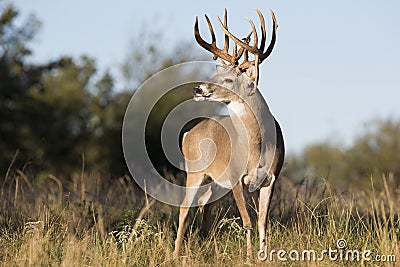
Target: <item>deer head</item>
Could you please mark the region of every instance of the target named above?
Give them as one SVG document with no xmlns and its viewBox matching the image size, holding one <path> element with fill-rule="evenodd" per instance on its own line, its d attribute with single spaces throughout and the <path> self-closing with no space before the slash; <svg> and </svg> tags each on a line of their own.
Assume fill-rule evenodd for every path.
<svg viewBox="0 0 400 267">
<path fill-rule="evenodd" d="M 198 17 L 196 17 L 194 28 L 195 40 L 205 49 L 214 54 L 213 60 L 220 59 L 223 64 L 233 67 L 237 70 L 237 74 L 243 73 L 253 81 L 249 95 L 253 95 L 257 88 L 259 79 L 259 66 L 271 53 L 274 47 L 276 40 L 276 31 L 278 27 L 275 16 L 272 10 L 270 10 L 273 21 L 273 30 L 270 44 L 265 51 L 266 37 L 265 20 L 260 10 L 256 9 L 261 25 L 261 40 L 259 48 L 258 45 L 258 35 L 253 21 L 249 19 L 248 20 L 251 26 L 252 30 L 247 37 L 241 40 L 229 32 L 227 22 L 227 11 L 225 8 L 224 15 L 224 24 L 218 16 L 218 22 L 225 35 L 224 49 L 217 48 L 215 34 L 211 22 L 206 14 L 205 17 L 211 34 L 212 42 L 210 43 L 206 42 L 200 35 L 198 25 Z M 229 52 L 229 38 L 235 43 L 231 54 Z M 249 60 L 249 52 L 254 56 L 254 60 Z M 250 46 L 251 36 L 253 36 L 253 44 Z M 243 56 L 243 60 L 240 62 L 242 56 Z M 240 47 L 238 51 L 238 46 Z"/>
<path fill-rule="evenodd" d="M 228 104 L 233 101 L 239 101 L 240 92 L 238 91 L 248 92 L 248 90 L 253 88 L 254 84 L 248 77 L 245 73 L 242 73 L 239 69 L 226 65 L 216 65 L 217 74 L 212 77 L 208 82 L 204 82 L 200 84 L 193 89 L 193 94 L 194 100 L 199 101 L 216 101 Z M 239 95 L 232 93 L 233 89 L 239 93 Z"/>
</svg>

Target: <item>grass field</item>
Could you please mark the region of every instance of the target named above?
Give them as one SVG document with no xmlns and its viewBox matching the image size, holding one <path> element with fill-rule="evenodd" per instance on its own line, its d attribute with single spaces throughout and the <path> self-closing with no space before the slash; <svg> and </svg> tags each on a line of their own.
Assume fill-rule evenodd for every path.
<svg viewBox="0 0 400 267">
<path fill-rule="evenodd" d="M 62 183 L 59 178 L 49 175 L 36 179 L 34 184 L 32 177 L 20 171 L 7 173 L 1 185 L 0 236 L 0 261 L 3 266 L 214 266 L 245 266 L 245 235 L 237 212 L 234 207 L 226 206 L 217 212 L 219 218 L 208 235 L 202 235 L 200 230 L 201 214 L 194 208 L 191 214 L 195 218 L 188 228 L 181 259 L 173 260 L 172 255 L 178 209 L 145 198 L 128 176 L 112 181 L 99 174 L 73 174 L 67 183 Z M 294 183 L 282 178 L 276 189 L 267 230 L 268 255 L 263 263 L 257 260 L 258 242 L 257 231 L 253 236 L 253 264 L 260 266 L 394 266 L 400 262 L 400 218 L 400 189 L 391 174 L 371 178 L 371 186 L 362 190 L 340 192 L 332 188 L 323 180 L 304 180 Z"/>
</svg>

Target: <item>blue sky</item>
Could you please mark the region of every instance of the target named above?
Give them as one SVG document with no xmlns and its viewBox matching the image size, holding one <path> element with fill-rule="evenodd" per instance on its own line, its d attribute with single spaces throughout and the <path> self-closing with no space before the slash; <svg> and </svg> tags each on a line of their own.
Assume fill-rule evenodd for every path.
<svg viewBox="0 0 400 267">
<path fill-rule="evenodd" d="M 230 30 L 238 36 L 246 35 L 250 29 L 246 16 L 258 23 L 255 7 L 263 11 L 270 33 L 271 23 L 268 8 L 274 9 L 279 25 L 277 42 L 273 54 L 261 65 L 259 86 L 271 109 L 281 123 L 289 151 L 299 151 L 308 144 L 326 140 L 350 144 L 355 137 L 363 132 L 363 123 L 374 118 L 400 118 L 400 0 L 372 1 L 359 0 L 349 1 L 215 1 L 136 1 L 71 0 L 67 1 L 41 0 L 13 0 L 23 18 L 32 12 L 44 23 L 32 47 L 35 52 L 31 60 L 41 62 L 64 55 L 77 56 L 84 54 L 94 57 L 102 70 L 108 68 L 115 73 L 129 52 L 130 42 L 144 29 L 153 32 L 162 31 L 165 37 L 161 45 L 167 50 L 182 41 L 192 43 L 197 54 L 201 48 L 196 45 L 193 35 L 194 17 L 207 13 L 217 28 L 216 15 L 222 16 L 224 7 L 228 9 Z M 200 30 L 208 38 L 205 21 L 200 17 Z M 217 38 L 221 39 L 222 33 L 218 31 Z"/>
</svg>

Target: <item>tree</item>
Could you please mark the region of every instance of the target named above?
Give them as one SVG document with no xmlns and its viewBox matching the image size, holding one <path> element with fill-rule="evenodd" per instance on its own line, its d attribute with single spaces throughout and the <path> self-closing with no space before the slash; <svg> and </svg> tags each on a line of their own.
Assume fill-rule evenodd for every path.
<svg viewBox="0 0 400 267">
<path fill-rule="evenodd" d="M 379 177 L 383 173 L 393 173 L 395 178 L 400 179 L 400 120 L 386 119 L 388 120 L 375 120 L 368 122 L 364 132 L 353 143 L 348 149 L 339 144 L 334 144 L 328 142 L 310 145 L 300 154 L 289 157 L 285 172 L 287 176 L 293 179 L 301 179 L 305 177 L 321 177 L 329 180 L 330 183 L 336 186 L 346 187 L 352 185 L 356 187 L 369 186 L 371 177 Z"/>
<path fill-rule="evenodd" d="M 354 179 L 361 180 L 366 177 L 368 178 L 375 173 L 393 173 L 399 180 L 400 174 L 400 120 L 386 119 L 388 120 L 374 120 L 367 124 L 365 131 L 361 136 L 357 138 L 353 145 L 347 152 L 348 172 Z M 366 179 L 368 183 L 370 179 Z"/>
<path fill-rule="evenodd" d="M 128 88 L 137 88 L 143 81 L 154 73 L 173 64 L 188 61 L 194 57 L 186 44 L 173 48 L 170 53 L 164 51 L 162 47 L 156 46 L 157 40 L 147 37 L 136 38 L 135 46 L 123 65 L 122 70 L 126 84 L 124 89 L 117 90 L 114 79 L 108 70 L 101 75 L 98 74 L 95 60 L 85 56 L 78 58 L 62 58 L 42 64 L 27 63 L 32 52 L 29 48 L 29 44 L 35 36 L 40 25 L 39 21 L 33 16 L 28 17 L 25 23 L 17 26 L 18 11 L 9 3 L 0 13 L 0 149 L 3 153 L 0 157 L 0 172 L 5 173 L 12 161 L 14 168 L 29 169 L 39 180 L 50 173 L 58 176 L 62 179 L 69 177 L 73 172 L 80 171 L 83 158 L 86 171 L 99 171 L 116 177 L 127 173 L 121 145 L 121 131 L 124 114 L 132 93 Z M 157 161 L 162 153 L 159 143 L 160 128 L 165 117 L 172 108 L 183 99 L 191 97 L 191 87 L 186 85 L 185 94 L 168 94 L 157 105 L 157 112 L 152 113 L 148 126 L 148 149 L 153 152 L 154 162 L 160 170 L 169 164 L 166 160 Z M 16 160 L 12 160 L 17 153 Z M 177 77 L 168 77 L 172 80 Z"/>
<path fill-rule="evenodd" d="M 40 25 L 37 19 L 33 16 L 29 17 L 27 21 L 20 26 L 16 25 L 16 20 L 18 13 L 12 5 L 0 3 L 3 8 L 0 12 L 0 120 L 0 148 L 3 154 L 0 163 L 0 170 L 4 172 L 16 152 L 19 151 L 25 156 L 19 155 L 20 165 L 26 162 L 28 158 L 27 151 L 32 142 L 31 137 L 31 129 L 29 124 L 33 121 L 30 118 L 33 99 L 29 89 L 34 86 L 40 87 L 40 78 L 42 74 L 64 64 L 66 60 L 62 59 L 42 65 L 32 65 L 24 63 L 26 59 L 31 53 L 28 44 L 34 37 Z"/>
</svg>

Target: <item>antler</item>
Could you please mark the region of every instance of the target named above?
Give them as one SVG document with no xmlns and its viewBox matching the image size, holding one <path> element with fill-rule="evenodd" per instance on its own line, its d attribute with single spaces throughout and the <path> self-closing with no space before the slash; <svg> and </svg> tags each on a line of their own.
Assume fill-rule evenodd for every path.
<svg viewBox="0 0 400 267">
<path fill-rule="evenodd" d="M 261 43 L 259 48 L 257 47 L 258 43 L 258 35 L 254 24 L 252 20 L 248 19 L 251 26 L 252 30 L 247 37 L 241 40 L 229 32 L 227 24 L 227 12 L 225 8 L 224 17 L 224 24 L 218 16 L 218 22 L 225 34 L 225 44 L 223 50 L 216 48 L 216 42 L 215 35 L 211 24 L 209 18 L 205 15 L 208 24 L 212 39 L 212 43 L 210 44 L 203 40 L 200 35 L 198 29 L 198 19 L 197 16 L 194 28 L 196 41 L 204 48 L 214 54 L 214 60 L 219 58 L 229 62 L 232 65 L 236 66 L 243 71 L 254 65 L 255 67 L 255 80 L 253 89 L 250 93 L 250 95 L 254 93 L 257 88 L 259 77 L 259 66 L 271 53 L 276 41 L 276 31 L 278 27 L 275 15 L 271 9 L 270 11 L 273 21 L 273 30 L 270 44 L 264 53 L 266 38 L 265 20 L 259 9 L 255 9 L 259 17 L 261 25 Z M 233 40 L 235 44 L 232 55 L 229 54 L 229 37 Z M 254 60 L 250 61 L 248 59 L 248 54 L 249 52 L 254 55 Z M 249 45 L 251 35 L 254 35 L 253 45 Z M 239 65 L 238 61 L 244 53 L 243 62 Z M 237 46 L 241 47 L 240 48 L 237 54 Z"/>
</svg>

